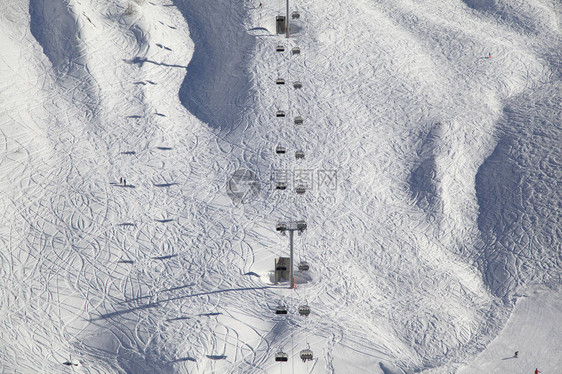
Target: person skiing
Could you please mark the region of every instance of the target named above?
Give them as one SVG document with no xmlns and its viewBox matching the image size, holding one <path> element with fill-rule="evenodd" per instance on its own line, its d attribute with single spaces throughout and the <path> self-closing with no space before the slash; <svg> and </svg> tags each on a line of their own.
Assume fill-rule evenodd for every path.
<svg viewBox="0 0 562 374">
<path fill-rule="evenodd" d="M 537 374 L 542 373 L 537 369 L 539 368 L 536 368 L 534 373 Z"/>
<path fill-rule="evenodd" d="M 518 358 L 518 355 L 519 351 L 517 351 L 514 353 L 514 357 L 517 358 Z"/>
</svg>

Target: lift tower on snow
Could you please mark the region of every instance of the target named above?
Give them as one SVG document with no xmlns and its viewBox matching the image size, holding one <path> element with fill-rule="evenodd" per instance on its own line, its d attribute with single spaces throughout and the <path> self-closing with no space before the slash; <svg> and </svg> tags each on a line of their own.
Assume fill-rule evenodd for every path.
<svg viewBox="0 0 562 374">
<path fill-rule="evenodd" d="M 289 231 L 290 247 L 290 288 L 294 288 L 294 247 L 293 242 L 294 232 L 297 231 L 300 235 L 307 229 L 307 225 L 305 221 L 296 221 L 292 222 L 282 222 L 277 225 L 276 230 L 284 234 Z"/>
<path fill-rule="evenodd" d="M 286 0 L 286 34 L 286 38 L 289 38 L 289 4 L 289 0 Z"/>
</svg>

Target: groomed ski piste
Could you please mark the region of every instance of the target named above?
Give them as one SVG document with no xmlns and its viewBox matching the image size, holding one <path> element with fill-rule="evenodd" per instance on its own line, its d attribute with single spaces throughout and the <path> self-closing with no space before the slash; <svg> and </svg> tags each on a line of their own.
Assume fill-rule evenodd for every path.
<svg viewBox="0 0 562 374">
<path fill-rule="evenodd" d="M 290 1 L 290 38 L 276 32 L 276 16 L 286 15 L 285 1 L 171 0 L 4 0 L 0 18 L 0 373 L 533 373 L 537 367 L 544 374 L 562 373 L 561 122 L 562 4 L 555 0 L 424 0 Z M 295 270 L 295 289 L 287 279 L 275 284 L 274 259 L 289 256 L 289 238 L 275 230 L 278 223 L 304 220 L 308 228 L 294 241 L 295 265 L 306 260 L 309 271 Z M 301 361 L 301 350 L 312 350 L 312 360 Z M 299 315 L 299 306 L 309 305 L 310 316 Z M 288 361 L 275 361 L 282 351 Z M 280 305 L 288 314 L 275 314 Z"/>
</svg>

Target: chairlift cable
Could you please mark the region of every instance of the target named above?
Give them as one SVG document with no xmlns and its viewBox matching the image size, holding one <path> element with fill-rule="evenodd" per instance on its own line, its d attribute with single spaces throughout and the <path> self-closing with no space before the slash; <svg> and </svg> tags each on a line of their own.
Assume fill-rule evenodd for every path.
<svg viewBox="0 0 562 374">
<path fill-rule="evenodd" d="M 291 334 L 292 338 L 292 345 L 291 343 L 292 350 L 291 354 L 292 358 L 292 373 L 294 374 L 295 370 L 295 365 L 294 346 L 294 329 Z"/>
</svg>

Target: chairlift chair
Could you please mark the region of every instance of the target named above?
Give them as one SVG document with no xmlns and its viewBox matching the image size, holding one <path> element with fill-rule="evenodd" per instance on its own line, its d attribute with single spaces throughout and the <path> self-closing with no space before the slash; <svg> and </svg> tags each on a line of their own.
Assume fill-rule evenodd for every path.
<svg viewBox="0 0 562 374">
<path fill-rule="evenodd" d="M 276 186 L 276 189 L 279 190 L 286 190 L 287 186 L 287 184 L 283 182 L 278 182 Z"/>
<path fill-rule="evenodd" d="M 310 307 L 307 305 L 300 305 L 298 309 L 299 314 L 303 316 L 309 316 L 311 311 Z"/>
<path fill-rule="evenodd" d="M 305 362 L 308 360 L 313 360 L 313 352 L 309 349 L 305 349 L 300 351 L 300 358 Z"/>
<path fill-rule="evenodd" d="M 297 186 L 295 190 L 297 194 L 301 195 L 305 193 L 306 192 L 306 188 L 303 186 Z"/>
<path fill-rule="evenodd" d="M 294 47 L 292 50 L 292 54 L 295 55 L 300 54 L 300 52 L 301 52 L 299 47 Z"/>
<path fill-rule="evenodd" d="M 283 52 L 285 51 L 285 47 L 282 45 L 277 45 L 276 48 L 276 52 Z"/>
<path fill-rule="evenodd" d="M 295 125 L 299 125 L 303 124 L 303 118 L 299 116 L 294 118 L 294 123 Z"/>
<path fill-rule="evenodd" d="M 298 81 L 297 81 L 293 83 L 293 87 L 296 89 L 298 89 L 302 88 L 302 83 Z"/>
<path fill-rule="evenodd" d="M 287 362 L 288 360 L 288 354 L 282 351 L 280 351 L 276 354 L 275 359 L 275 361 L 278 362 Z"/>
<path fill-rule="evenodd" d="M 287 224 L 283 223 L 278 223 L 276 226 L 276 231 L 280 231 L 283 232 L 287 230 Z"/>
<path fill-rule="evenodd" d="M 299 221 L 296 223 L 297 229 L 297 230 L 301 231 L 301 232 L 307 229 L 307 225 L 305 221 Z"/>
<path fill-rule="evenodd" d="M 300 17 L 300 13 L 298 11 L 294 11 L 292 14 L 292 19 L 299 19 Z"/>
<path fill-rule="evenodd" d="M 279 85 L 283 85 L 285 84 L 285 80 L 283 78 L 280 78 L 276 79 L 276 84 Z"/>
<path fill-rule="evenodd" d="M 295 152 L 295 157 L 297 160 L 302 159 L 304 159 L 305 156 L 303 151 L 299 151 Z"/>
<path fill-rule="evenodd" d="M 276 307 L 276 315 L 286 315 L 288 312 L 286 307 L 282 305 L 280 305 Z"/>
<path fill-rule="evenodd" d="M 285 112 L 280 110 L 276 112 L 276 117 L 285 117 Z"/>
<path fill-rule="evenodd" d="M 304 261 L 301 261 L 298 266 L 298 269 L 301 271 L 308 271 L 310 266 L 309 266 L 308 262 Z"/>
<path fill-rule="evenodd" d="M 286 25 L 287 21 L 285 16 L 276 16 L 276 32 L 277 34 L 281 34 L 285 33 L 286 29 Z"/>
<path fill-rule="evenodd" d="M 276 149 L 276 153 L 279 154 L 285 154 L 286 152 L 286 148 L 281 146 L 277 146 Z"/>
</svg>

